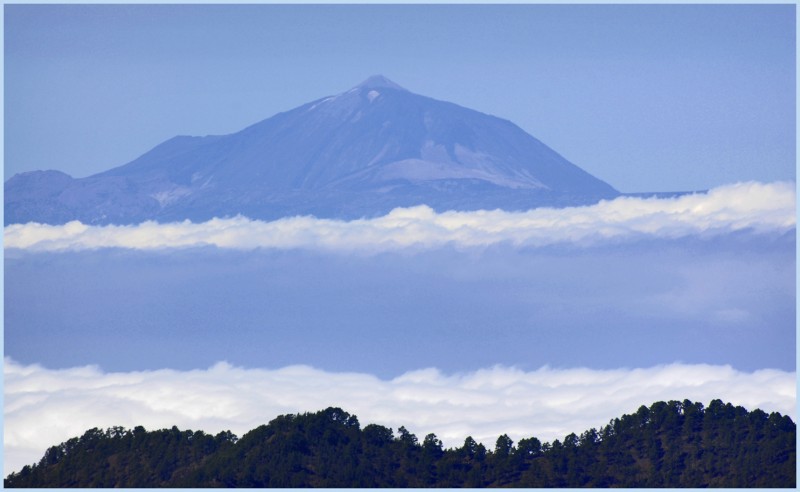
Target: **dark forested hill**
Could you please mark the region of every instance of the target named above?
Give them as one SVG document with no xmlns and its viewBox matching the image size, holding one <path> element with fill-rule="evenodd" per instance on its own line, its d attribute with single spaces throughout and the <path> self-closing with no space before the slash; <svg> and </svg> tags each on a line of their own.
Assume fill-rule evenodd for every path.
<svg viewBox="0 0 800 492">
<path fill-rule="evenodd" d="M 48 449 L 41 461 L 5 478 L 5 487 L 484 487 L 489 486 L 538 487 L 796 487 L 796 425 L 788 416 L 743 408 L 715 400 L 707 406 L 686 400 L 657 403 L 611 421 L 607 426 L 544 444 L 534 437 L 514 441 L 502 434 L 491 451 L 468 437 L 460 448 L 446 449 L 433 433 L 420 440 L 401 426 L 396 433 L 375 423 L 361 427 L 357 417 L 337 408 L 307 414 L 282 416 L 245 434 L 240 440 L 227 431 L 214 436 L 203 433 L 173 429 L 148 432 L 141 427 L 133 429 L 88 430 L 84 435 Z"/>
</svg>

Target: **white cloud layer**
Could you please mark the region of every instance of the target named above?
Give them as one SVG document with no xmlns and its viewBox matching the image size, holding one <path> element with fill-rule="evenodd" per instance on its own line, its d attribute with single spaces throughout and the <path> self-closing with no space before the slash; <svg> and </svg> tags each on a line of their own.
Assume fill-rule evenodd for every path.
<svg viewBox="0 0 800 492">
<path fill-rule="evenodd" d="M 306 366 L 292 366 L 274 370 L 238 368 L 221 362 L 208 369 L 187 371 L 161 370 L 107 374 L 94 366 L 52 370 L 36 365 L 21 365 L 6 357 L 4 364 L 5 387 L 4 426 L 5 475 L 40 459 L 45 449 L 94 427 L 143 425 L 150 430 L 172 427 L 217 433 L 227 428 L 240 435 L 280 414 L 319 410 L 336 405 L 358 416 L 362 424 L 377 423 L 396 429 L 402 424 L 420 437 L 434 431 L 447 447 L 460 446 L 468 434 L 492 448 L 498 435 L 508 433 L 516 442 L 522 437 L 535 436 L 543 440 L 562 439 L 566 434 L 603 426 L 613 418 L 658 401 L 691 399 L 706 404 L 716 398 L 752 409 L 780 412 L 795 417 L 796 393 L 796 373 L 768 369 L 747 373 L 724 366 L 673 364 L 641 369 L 596 370 L 543 368 L 529 372 L 502 366 L 449 376 L 433 368 L 410 372 L 388 381 L 367 374 L 326 372 Z"/>
<path fill-rule="evenodd" d="M 285 218 L 270 222 L 257 221 L 242 217 L 211 220 L 197 225 L 188 221 L 166 224 L 150 222 L 129 226 L 88 226 L 76 221 L 56 226 L 33 223 L 9 225 L 5 229 L 5 247 L 46 251 L 93 249 L 110 247 L 140 249 L 178 248 L 207 245 L 238 249 L 273 248 L 319 248 L 333 250 L 385 251 L 410 247 L 434 247 L 450 244 L 462 247 L 483 246 L 505 242 L 519 246 L 540 246 L 565 243 L 588 245 L 606 241 L 625 241 L 644 237 L 670 239 L 699 235 L 714 235 L 746 230 L 758 233 L 785 232 L 794 228 L 796 223 L 795 184 L 786 182 L 768 184 L 749 182 L 718 187 L 708 192 L 667 199 L 624 197 L 590 206 L 559 209 L 535 209 L 524 212 L 486 211 L 437 213 L 426 206 L 395 209 L 384 217 L 346 221 L 300 217 Z"/>
</svg>

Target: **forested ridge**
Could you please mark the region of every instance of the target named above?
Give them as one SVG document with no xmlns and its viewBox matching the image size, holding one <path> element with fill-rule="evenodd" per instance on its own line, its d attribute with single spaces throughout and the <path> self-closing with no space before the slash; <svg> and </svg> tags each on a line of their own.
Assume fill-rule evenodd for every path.
<svg viewBox="0 0 800 492">
<path fill-rule="evenodd" d="M 396 431 L 373 423 L 362 428 L 356 416 L 335 407 L 313 413 L 280 416 L 238 438 L 228 431 L 214 435 L 173 428 L 147 432 L 143 427 L 95 429 L 47 450 L 40 462 L 9 475 L 3 483 L 7 487 L 466 487 L 796 487 L 796 426 L 790 417 L 757 409 L 752 411 L 714 399 L 708 406 L 686 400 L 653 403 L 650 407 L 641 406 L 636 413 L 611 420 L 608 425 L 544 443 L 532 436 L 515 442 L 506 435 L 499 436 L 492 450 L 468 437 L 461 447 L 445 449 L 434 433 L 420 440 L 403 426 Z"/>
</svg>

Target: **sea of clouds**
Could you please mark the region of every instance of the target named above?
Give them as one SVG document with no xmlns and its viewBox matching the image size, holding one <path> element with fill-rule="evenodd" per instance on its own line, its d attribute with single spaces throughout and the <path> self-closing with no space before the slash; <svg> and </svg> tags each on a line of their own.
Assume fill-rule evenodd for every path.
<svg viewBox="0 0 800 492">
<path fill-rule="evenodd" d="M 94 366 L 53 370 L 37 365 L 22 365 L 7 357 L 4 362 L 5 394 L 5 475 L 39 460 L 47 448 L 96 427 L 144 425 L 149 430 L 172 427 L 217 433 L 228 428 L 239 436 L 281 414 L 315 411 L 336 405 L 357 416 L 362 424 L 377 423 L 396 429 L 403 424 L 420 438 L 433 431 L 449 447 L 460 446 L 467 435 L 492 448 L 498 435 L 506 433 L 515 440 L 532 436 L 548 441 L 608 424 L 609 420 L 656 401 L 688 399 L 705 403 L 717 398 L 750 408 L 783 413 L 795 418 L 796 373 L 777 370 L 741 372 L 727 366 L 696 364 L 673 364 L 634 369 L 596 370 L 581 368 L 563 369 L 544 367 L 529 372 L 503 365 L 464 373 L 445 374 L 435 369 L 416 370 L 385 381 L 369 374 L 328 372 L 300 365 L 271 370 L 236 367 L 223 362 L 204 370 L 177 371 L 168 369 L 130 372 L 105 372 Z"/>
<path fill-rule="evenodd" d="M 402 424 L 421 437 L 434 431 L 447 447 L 460 446 L 468 434 L 492 448 L 498 435 L 507 433 L 515 440 L 535 436 L 545 441 L 607 424 L 610 419 L 659 400 L 688 399 L 706 403 L 715 398 L 796 417 L 796 373 L 791 367 L 745 371 L 724 364 L 674 363 L 647 367 L 600 369 L 473 364 L 466 373 L 426 369 L 381 378 L 369 372 L 343 372 L 281 362 L 277 369 L 248 368 L 222 362 L 205 369 L 100 370 L 97 352 L 56 370 L 24 350 L 43 343 L 40 335 L 33 346 L 23 335 L 36 332 L 24 322 L 39 305 L 43 286 L 54 285 L 49 305 L 75 305 L 78 326 L 104 295 L 114 298 L 96 309 L 115 306 L 121 292 L 127 301 L 114 309 L 162 306 L 166 299 L 170 310 L 153 314 L 157 319 L 183 319 L 197 310 L 195 331 L 212 330 L 221 321 L 244 327 L 243 319 L 212 319 L 214 327 L 204 325 L 205 305 L 240 306 L 249 319 L 268 293 L 282 302 L 267 311 L 303 306 L 308 293 L 329 294 L 342 288 L 336 280 L 356 276 L 343 296 L 373 300 L 375 314 L 383 316 L 383 308 L 417 302 L 420 279 L 429 285 L 430 313 L 472 312 L 458 304 L 485 293 L 484 284 L 520 295 L 519 326 L 549 327 L 547 315 L 563 320 L 558 299 L 581 315 L 603 313 L 602 344 L 639 337 L 659 345 L 645 350 L 709 347 L 714 342 L 721 352 L 755 347 L 770 351 L 787 338 L 795 287 L 785 274 L 793 256 L 781 244 L 768 252 L 760 242 L 733 246 L 720 257 L 712 247 L 733 233 L 784 236 L 796 227 L 795 183 L 740 183 L 670 199 L 624 197 L 586 207 L 506 211 L 436 212 L 424 206 L 395 210 L 382 218 L 343 221 L 301 216 L 265 222 L 242 217 L 160 225 L 154 221 L 128 226 L 17 224 L 4 227 L 7 269 L 18 275 L 17 283 L 5 286 L 22 303 L 6 312 L 6 349 L 28 354 L 25 364 L 7 356 L 4 363 L 4 474 L 39 460 L 46 448 L 96 427 L 142 425 L 151 430 L 177 425 L 179 428 L 241 434 L 280 415 L 338 406 L 358 416 L 362 424 L 379 423 L 396 429 Z M 663 303 L 674 318 L 668 330 L 634 321 L 636 330 L 612 314 L 656 313 Z M 550 253 L 502 255 L 500 251 L 442 261 L 435 256 L 452 251 L 506 246 L 517 251 L 544 246 Z M 671 243 L 665 251 L 647 246 L 623 261 L 610 253 L 617 245 Z M 593 332 L 571 327 L 551 336 L 574 336 L 564 344 L 593 345 Z M 554 349 L 561 346 L 535 331 L 537 353 L 545 352 L 554 362 L 565 358 Z M 136 330 L 115 334 L 167 333 L 162 325 L 144 316 Z M 395 303 L 376 295 L 372 277 L 394 282 L 385 288 L 400 296 Z M 193 339 L 179 332 L 163 341 L 171 353 Z M 301 251 L 370 253 L 336 260 Z M 263 250 L 290 256 L 241 258 L 242 251 Z M 225 284 L 197 305 L 195 290 Z M 68 310 L 56 312 L 43 325 L 51 332 Z M 120 283 L 109 295 L 91 290 L 104 282 Z M 386 264 L 380 254 L 419 252 Z M 283 292 L 285 278 L 294 279 L 298 298 Z M 246 262 L 226 285 L 227 268 Z M 362 305 L 347 305 L 348 312 L 364 318 Z M 678 246 L 700 240 L 708 245 L 685 250 Z M 385 330 L 381 336 L 410 336 L 401 330 Z M 150 251 L 169 250 L 181 258 L 162 257 Z M 563 244 L 580 252 L 556 254 Z M 179 272 L 193 285 L 175 284 Z M 321 313 L 339 313 L 333 304 Z M 131 351 L 121 340 L 119 347 L 105 348 Z M 227 359 L 217 349 L 214 360 Z"/>
<path fill-rule="evenodd" d="M 740 231 L 765 232 L 785 232 L 794 228 L 796 223 L 795 184 L 787 182 L 768 183 L 748 182 L 717 187 L 707 192 L 665 199 L 654 198 L 623 197 L 589 206 L 558 209 L 539 208 L 523 212 L 483 211 L 438 213 L 426 206 L 396 209 L 383 217 L 346 221 L 301 216 L 266 222 L 241 217 L 214 219 L 201 223 L 184 222 L 163 224 L 150 221 L 135 225 L 90 226 L 74 221 L 60 226 L 34 223 L 9 225 L 5 229 L 5 247 L 41 251 L 52 251 L 106 248 L 157 249 L 211 245 L 221 248 L 245 249 L 268 248 L 308 248 L 351 251 L 382 251 L 413 247 L 426 248 L 447 245 L 470 247 L 507 243 L 517 246 L 544 246 L 565 243 L 584 245 L 649 238 L 673 239 L 690 236 L 712 236 Z"/>
</svg>

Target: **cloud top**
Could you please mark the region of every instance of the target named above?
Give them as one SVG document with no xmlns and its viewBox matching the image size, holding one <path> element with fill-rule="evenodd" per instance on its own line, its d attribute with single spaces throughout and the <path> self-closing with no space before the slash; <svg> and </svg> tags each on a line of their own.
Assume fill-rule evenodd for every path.
<svg viewBox="0 0 800 492">
<path fill-rule="evenodd" d="M 282 414 L 319 410 L 335 405 L 357 415 L 362 423 L 378 423 L 396 429 L 402 424 L 420 437 L 434 431 L 448 447 L 460 445 L 468 434 L 491 448 L 499 434 L 508 433 L 514 440 L 534 436 L 543 440 L 562 439 L 566 434 L 603 426 L 611 419 L 657 401 L 689 399 L 706 403 L 716 398 L 752 409 L 775 411 L 795 417 L 796 373 L 768 369 L 747 373 L 726 366 L 675 364 L 636 369 L 596 370 L 582 368 L 560 369 L 544 367 L 534 371 L 498 366 L 461 374 L 445 374 L 436 369 L 416 370 L 387 381 L 365 373 L 333 373 L 299 365 L 272 370 L 240 368 L 221 362 L 205 370 L 160 370 L 108 373 L 92 366 L 53 370 L 36 365 L 22 365 L 6 357 L 4 364 L 5 388 L 4 423 L 5 475 L 39 459 L 46 448 L 95 427 L 142 425 L 149 430 L 172 427 L 217 433 L 228 428 L 239 435 Z"/>
<path fill-rule="evenodd" d="M 211 245 L 221 248 L 244 249 L 270 248 L 287 249 L 302 248 L 347 251 L 382 251 L 409 248 L 432 248 L 450 244 L 461 248 L 506 243 L 516 246 L 543 246 L 566 243 L 583 246 L 606 242 L 653 238 L 673 239 L 690 236 L 710 236 L 746 230 L 756 233 L 781 233 L 794 229 L 796 221 L 795 183 L 781 182 L 767 184 L 749 182 L 718 187 L 706 193 L 686 195 L 669 199 L 624 197 L 590 206 L 558 209 L 542 208 L 522 212 L 484 211 L 437 213 L 427 206 L 395 209 L 383 217 L 347 221 L 320 219 L 308 216 L 287 218 L 266 222 L 240 217 L 210 220 L 199 224 L 188 222 L 161 224 L 152 221 L 130 226 L 89 226 L 76 221 L 56 226 L 34 223 L 9 225 L 5 229 L 5 247 L 41 251 L 79 250 L 105 248 L 153 249 L 194 247 Z"/>
</svg>

